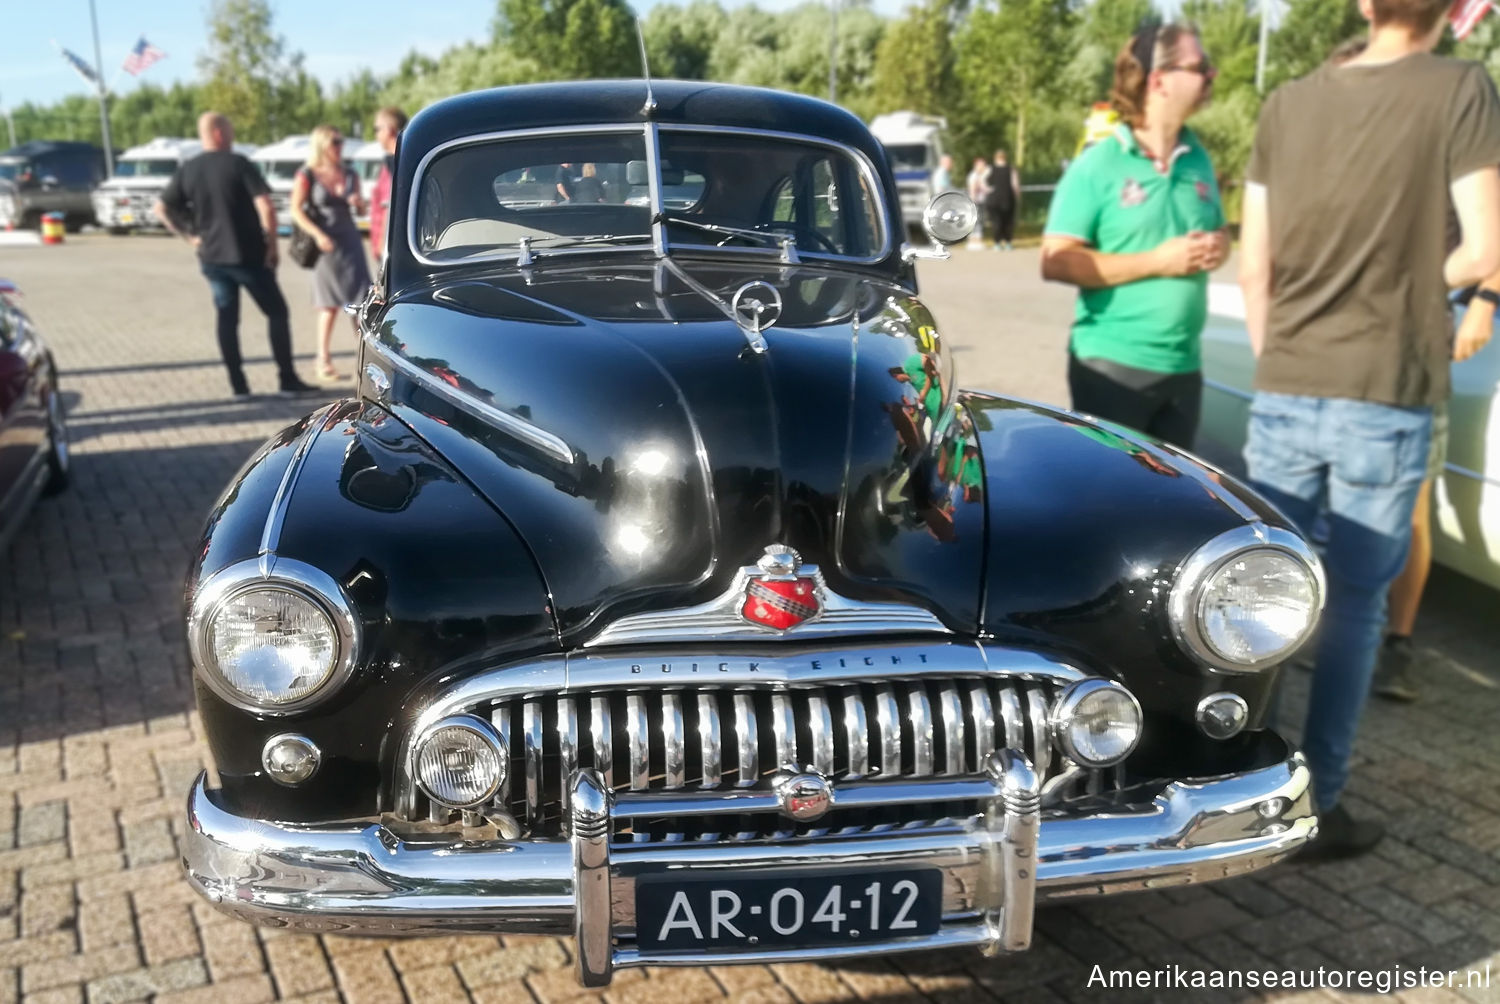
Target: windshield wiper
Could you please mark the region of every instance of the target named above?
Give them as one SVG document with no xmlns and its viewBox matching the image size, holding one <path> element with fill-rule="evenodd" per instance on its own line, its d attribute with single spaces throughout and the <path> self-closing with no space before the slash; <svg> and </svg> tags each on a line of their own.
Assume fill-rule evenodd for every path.
<svg viewBox="0 0 1500 1004">
<path fill-rule="evenodd" d="M 723 247 L 731 238 L 743 238 L 757 241 L 763 247 L 769 249 L 780 249 L 783 262 L 798 263 L 795 240 L 793 235 L 705 222 L 662 211 L 653 221 L 681 225 L 709 233 L 727 235 L 717 246 Z"/>
<path fill-rule="evenodd" d="M 540 248 L 554 248 L 593 244 L 605 244 L 634 241 L 650 242 L 651 238 L 649 234 L 632 233 L 628 234 L 560 235 L 546 237 L 524 237 L 519 240 L 520 253 L 518 264 L 529 264 L 533 257 L 532 250 Z"/>
</svg>

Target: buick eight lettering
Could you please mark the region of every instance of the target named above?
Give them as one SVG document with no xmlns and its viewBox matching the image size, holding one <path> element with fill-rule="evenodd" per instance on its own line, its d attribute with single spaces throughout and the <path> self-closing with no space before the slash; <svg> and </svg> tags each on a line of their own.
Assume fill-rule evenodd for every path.
<svg viewBox="0 0 1500 1004">
<path fill-rule="evenodd" d="M 1266 725 L 1279 668 L 1314 628 L 1325 592 L 1319 561 L 1284 518 L 1240 482 L 1168 446 L 1085 416 L 958 387 L 950 348 L 917 291 L 915 263 L 966 237 L 976 214 L 962 194 L 939 195 L 925 214 L 932 247 L 909 246 L 886 154 L 858 119 L 823 101 L 764 90 L 683 82 L 616 81 L 525 86 L 457 96 L 416 115 L 399 143 L 384 272 L 356 312 L 361 338 L 358 391 L 281 431 L 251 457 L 212 509 L 187 586 L 187 633 L 214 770 L 190 790 L 184 864 L 196 890 L 233 915 L 263 924 L 359 934 L 569 933 L 581 982 L 603 986 L 620 967 L 820 959 L 967 946 L 993 954 L 1027 949 L 1036 902 L 1224 878 L 1274 864 L 1316 833 L 1304 758 Z"/>
</svg>

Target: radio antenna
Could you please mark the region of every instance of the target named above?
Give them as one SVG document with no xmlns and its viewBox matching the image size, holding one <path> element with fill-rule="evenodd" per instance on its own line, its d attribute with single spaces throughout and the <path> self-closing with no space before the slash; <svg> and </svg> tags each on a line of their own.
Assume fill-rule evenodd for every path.
<svg viewBox="0 0 1500 1004">
<path fill-rule="evenodd" d="M 651 76 L 643 30 L 639 19 L 637 17 L 635 24 L 640 52 L 642 71 L 646 87 L 646 99 L 640 114 L 647 119 L 651 118 L 655 111 L 657 106 L 652 88 Z"/>
</svg>

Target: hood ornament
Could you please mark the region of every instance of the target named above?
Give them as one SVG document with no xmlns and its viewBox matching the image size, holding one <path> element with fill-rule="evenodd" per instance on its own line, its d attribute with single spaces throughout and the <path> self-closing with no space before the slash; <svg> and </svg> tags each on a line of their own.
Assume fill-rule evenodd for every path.
<svg viewBox="0 0 1500 1004">
<path fill-rule="evenodd" d="M 744 600 L 740 607 L 740 616 L 748 623 L 781 631 L 786 631 L 820 615 L 823 606 L 818 581 L 814 574 L 798 574 L 801 569 L 801 559 L 796 551 L 784 545 L 776 544 L 767 547 L 757 563 L 758 574 L 748 574 L 745 579 Z"/>
<path fill-rule="evenodd" d="M 757 280 L 745 284 L 736 291 L 730 303 L 730 314 L 742 330 L 752 351 L 763 354 L 767 349 L 767 344 L 761 333 L 779 322 L 783 307 L 781 295 L 775 287 L 764 281 Z"/>
</svg>

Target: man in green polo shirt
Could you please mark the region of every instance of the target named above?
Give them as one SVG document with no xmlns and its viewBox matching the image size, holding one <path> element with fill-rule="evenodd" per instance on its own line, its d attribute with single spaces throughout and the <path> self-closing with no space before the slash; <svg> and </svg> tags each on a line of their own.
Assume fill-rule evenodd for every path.
<svg viewBox="0 0 1500 1004">
<path fill-rule="evenodd" d="M 1127 43 L 1117 60 L 1112 102 L 1122 121 L 1111 137 L 1094 144 L 1068 168 L 1053 198 L 1043 242 L 1042 274 L 1045 279 L 1073 284 L 1080 289 L 1070 343 L 1069 380 L 1073 408 L 1153 435 L 1183 448 L 1191 448 L 1201 406 L 1200 337 L 1206 319 L 1208 272 L 1222 264 L 1229 250 L 1219 192 L 1210 158 L 1184 121 L 1209 98 L 1214 71 L 1193 28 L 1170 24 L 1145 27 Z"/>
</svg>

